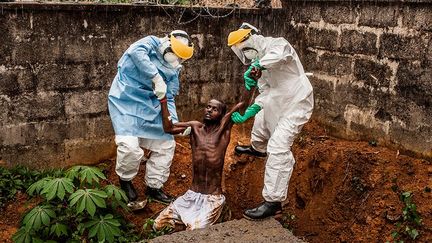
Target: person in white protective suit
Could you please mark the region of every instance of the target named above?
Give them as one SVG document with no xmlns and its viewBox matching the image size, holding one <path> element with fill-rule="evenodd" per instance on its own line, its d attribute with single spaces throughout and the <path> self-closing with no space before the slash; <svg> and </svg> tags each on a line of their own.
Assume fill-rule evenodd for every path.
<svg viewBox="0 0 432 243">
<path fill-rule="evenodd" d="M 259 93 L 252 105 L 248 107 L 243 115 L 237 112 L 232 114 L 232 120 L 236 123 L 242 123 L 255 115 L 251 136 L 251 146 L 236 146 L 235 150 L 236 154 L 247 154 L 262 157 L 268 156 L 265 168 L 264 186 L 262 194 L 265 201 L 257 207 L 244 211 L 244 217 L 254 220 L 276 215 L 282 210 L 282 202 L 287 198 L 288 183 L 292 173 L 295 162 L 291 149 L 295 137 L 311 116 L 314 104 L 312 87 L 304 72 L 303 67 L 295 50 L 286 39 L 260 36 L 258 29 L 245 22 L 239 29 L 230 33 L 228 39 L 228 44 L 245 65 L 250 64 L 249 69 L 244 73 L 245 86 L 248 91 L 257 86 Z M 252 73 L 260 73 L 255 71 L 262 71 L 257 82 Z"/>
<path fill-rule="evenodd" d="M 172 197 L 162 192 L 162 187 L 169 177 L 170 166 L 175 150 L 175 142 L 172 135 L 165 133 L 163 129 L 160 101 L 166 96 L 169 112 L 174 123 L 178 121 L 175 103 L 175 98 L 179 90 L 179 76 L 182 62 L 192 57 L 194 48 L 188 34 L 181 30 L 176 30 L 162 38 L 148 36 L 141 39 L 132 44 L 121 57 L 117 64 L 118 71 L 110 88 L 108 100 L 109 111 L 115 133 L 115 140 L 117 147 L 116 172 L 119 177 L 121 187 L 125 192 L 130 202 L 134 202 L 138 197 L 137 192 L 130 181 L 137 175 L 140 163 L 144 156 L 143 148 L 148 149 L 151 153 L 146 163 L 145 182 L 147 186 L 146 195 L 157 201 L 168 203 L 172 201 Z"/>
</svg>

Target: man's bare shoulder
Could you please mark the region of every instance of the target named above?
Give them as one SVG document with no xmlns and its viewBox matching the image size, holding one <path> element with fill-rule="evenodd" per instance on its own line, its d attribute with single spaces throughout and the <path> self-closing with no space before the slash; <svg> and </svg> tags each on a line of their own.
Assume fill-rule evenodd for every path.
<svg viewBox="0 0 432 243">
<path fill-rule="evenodd" d="M 195 127 L 202 127 L 204 124 L 202 122 L 196 121 L 190 121 L 189 124 L 190 122 L 190 126 Z"/>
<path fill-rule="evenodd" d="M 198 126 L 202 125 L 202 123 L 198 121 L 189 121 L 185 122 L 178 122 L 174 124 L 175 126 L 182 127 L 189 127 L 189 126 L 191 127 Z"/>
</svg>

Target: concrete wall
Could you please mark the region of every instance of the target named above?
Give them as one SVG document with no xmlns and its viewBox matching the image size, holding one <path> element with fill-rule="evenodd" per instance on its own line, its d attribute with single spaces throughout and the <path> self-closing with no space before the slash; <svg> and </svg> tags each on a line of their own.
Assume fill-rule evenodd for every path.
<svg viewBox="0 0 432 243">
<path fill-rule="evenodd" d="M 236 17 L 219 19 L 207 18 L 196 18 L 194 13 L 185 8 L 154 7 L 122 5 L 36 4 L 2 3 L 0 7 L 0 96 L 0 163 L 8 165 L 23 164 L 35 167 L 56 166 L 68 166 L 73 164 L 92 163 L 114 156 L 115 152 L 112 128 L 107 109 L 107 95 L 112 80 L 115 75 L 117 61 L 130 44 L 144 36 L 151 34 L 161 36 L 177 28 L 185 29 L 191 34 L 197 48 L 194 59 L 188 62 L 182 75 L 181 94 L 178 98 L 177 103 L 181 118 L 188 119 L 197 107 L 201 109 L 203 103 L 214 97 L 233 103 L 238 97 L 238 91 L 241 86 L 240 78 L 244 68 L 226 45 L 226 37 L 231 29 L 237 28 L 246 13 L 235 12 Z M 213 10 L 212 14 L 229 14 L 232 10 Z M 248 17 L 250 21 L 259 22 L 260 14 Z"/>
<path fill-rule="evenodd" d="M 284 1 L 288 17 L 287 21 L 303 39 L 304 43 L 299 43 L 303 52 L 304 65 L 307 70 L 316 73 L 312 79 L 315 90 L 316 105 L 315 117 L 327 125 L 333 134 L 352 139 L 376 140 L 380 143 L 432 157 L 432 2 L 419 0 L 403 1 L 380 0 L 376 1 L 322 1 Z"/>
<path fill-rule="evenodd" d="M 431 113 L 432 91 L 430 79 L 431 69 L 431 3 L 376 2 L 290 1 L 286 9 L 261 11 L 251 10 L 210 9 L 213 16 L 230 16 L 223 18 L 213 18 L 201 9 L 119 5 L 38 4 L 0 3 L 0 122 L 0 160 L 4 165 L 23 164 L 35 167 L 58 166 L 96 162 L 114 155 L 113 133 L 107 110 L 107 94 L 116 69 L 116 62 L 126 48 L 137 39 L 150 34 L 160 36 L 176 28 L 184 29 L 191 34 L 197 48 L 194 58 L 186 63 L 181 79 L 181 95 L 176 100 L 181 118 L 188 119 L 192 113 L 212 96 L 233 104 L 238 99 L 242 84 L 241 75 L 244 69 L 226 44 L 226 35 L 245 21 L 258 25 L 265 35 L 284 36 L 296 47 L 307 71 L 314 72 L 313 84 L 315 88 L 316 103 L 315 118 L 324 122 L 337 135 L 355 139 L 376 139 L 426 155 L 431 155 Z"/>
</svg>

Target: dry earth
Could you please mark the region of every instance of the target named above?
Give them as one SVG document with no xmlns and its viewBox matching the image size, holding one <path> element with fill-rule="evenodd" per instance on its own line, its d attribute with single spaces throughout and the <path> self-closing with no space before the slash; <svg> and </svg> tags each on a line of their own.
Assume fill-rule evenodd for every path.
<svg viewBox="0 0 432 243">
<path fill-rule="evenodd" d="M 372 146 L 365 142 L 348 141 L 327 136 L 326 130 L 314 122 L 307 124 L 297 139 L 293 148 L 296 164 L 290 183 L 288 199 L 284 204 L 284 217 L 277 219 L 298 237 L 309 242 L 384 242 L 391 239 L 391 232 L 396 229 L 395 222 L 401 217 L 403 204 L 399 199 L 399 193 L 403 191 L 413 191 L 413 200 L 423 220 L 422 226 L 417 227 L 420 234 L 417 242 L 432 242 L 432 193 L 427 188 L 432 188 L 432 169 L 431 162 L 402 155 L 395 151 L 379 146 Z M 256 159 L 246 156 L 237 156 L 233 154 L 233 148 L 237 143 L 248 144 L 251 122 L 244 126 L 235 126 L 226 157 L 226 164 L 224 170 L 224 189 L 228 206 L 232 214 L 232 219 L 240 219 L 243 210 L 257 205 L 262 199 L 261 195 L 265 159 Z M 164 190 L 177 197 L 187 191 L 192 179 L 191 156 L 190 146 L 187 138 L 178 138 L 175 157 L 171 169 L 171 174 Z M 34 201 L 28 202 L 25 194 L 19 194 L 16 200 L 12 202 L 1 212 L 0 223 L 0 242 L 11 242 L 10 237 L 17 229 L 20 218 Z M 135 214 L 131 213 L 124 215 L 140 229 L 147 217 L 155 217 L 164 206 L 157 203 L 150 203 L 145 209 Z M 139 191 L 140 197 L 144 198 L 145 187 L 144 180 L 145 163 L 142 163 L 140 172 L 133 182 Z M 108 165 L 107 174 L 112 183 L 118 183 L 114 170 L 115 159 L 104 162 Z M 292 214 L 295 218 L 291 219 Z"/>
</svg>

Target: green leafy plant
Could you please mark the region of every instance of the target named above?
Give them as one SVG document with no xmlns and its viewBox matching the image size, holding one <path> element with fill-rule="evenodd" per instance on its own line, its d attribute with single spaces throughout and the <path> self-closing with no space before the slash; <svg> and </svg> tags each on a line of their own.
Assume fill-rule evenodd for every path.
<svg viewBox="0 0 432 243">
<path fill-rule="evenodd" d="M 113 201 L 111 201 L 111 205 L 113 208 L 117 208 L 119 206 L 126 210 L 128 210 L 128 208 L 125 202 L 129 200 L 128 199 L 124 191 L 113 185 L 109 185 L 105 186 L 104 190 L 109 198 Z"/>
<path fill-rule="evenodd" d="M 413 194 L 410 192 L 401 192 L 400 195 L 400 199 L 404 204 L 402 211 L 402 216 L 400 220 L 396 224 L 396 228 L 391 234 L 392 239 L 397 243 L 402 243 L 407 240 L 415 240 L 418 238 L 419 234 L 417 227 L 421 226 L 422 219 L 421 218 L 417 211 L 417 207 L 415 203 L 413 203 L 412 198 Z"/>
<path fill-rule="evenodd" d="M 7 202 L 15 198 L 16 193 L 20 191 L 24 192 L 28 187 L 36 181 L 46 176 L 51 176 L 60 174 L 62 171 L 57 169 L 57 170 L 38 171 L 29 169 L 29 168 L 21 166 L 17 166 L 9 169 L 8 168 L 0 167 L 0 208 L 4 207 Z"/>
<path fill-rule="evenodd" d="M 296 217 L 294 214 L 285 213 L 282 215 L 281 222 L 282 226 L 292 232 L 293 230 L 293 224 Z"/>
<path fill-rule="evenodd" d="M 96 207 L 102 208 L 106 208 L 106 204 L 105 203 L 104 198 L 108 198 L 107 197 L 106 193 L 100 190 L 90 189 L 80 189 L 72 194 L 69 199 L 70 203 L 70 207 L 76 205 L 76 212 L 79 213 L 83 212 L 85 210 L 93 217 L 96 211 Z"/>
<path fill-rule="evenodd" d="M 89 237 L 91 238 L 97 236 L 99 242 L 100 241 L 104 241 L 113 242 L 115 237 L 121 235 L 120 228 L 119 229 L 120 224 L 119 220 L 115 219 L 113 215 L 109 214 L 108 214 L 104 216 L 100 215 L 99 218 L 94 218 L 85 224 L 84 227 L 89 229 Z"/>
<path fill-rule="evenodd" d="M 120 189 L 113 185 L 109 184 L 103 187 L 100 182 L 107 180 L 105 176 L 98 168 L 85 166 L 74 166 L 64 173 L 48 176 L 41 179 L 29 186 L 27 191 L 29 195 L 42 197 L 44 200 L 38 205 L 29 211 L 22 220 L 21 227 L 13 237 L 14 242 L 46 242 L 50 241 L 59 242 L 128 242 L 139 239 L 139 235 L 133 232 L 131 225 L 126 223 L 118 211 L 120 207 L 127 209 L 126 204 L 127 198 L 124 192 Z"/>
</svg>

